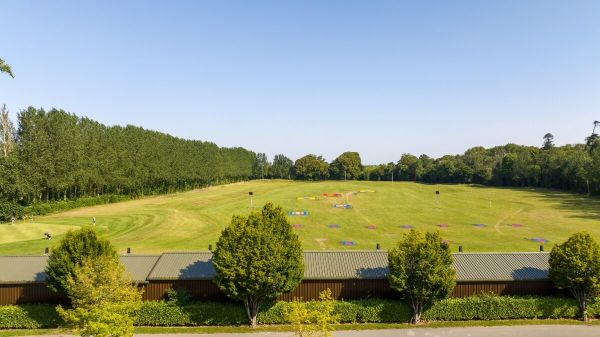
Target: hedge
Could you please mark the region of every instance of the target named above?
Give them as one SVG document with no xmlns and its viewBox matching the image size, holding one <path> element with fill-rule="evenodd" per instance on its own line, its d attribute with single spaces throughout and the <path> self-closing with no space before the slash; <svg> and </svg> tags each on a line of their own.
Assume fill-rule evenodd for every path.
<svg viewBox="0 0 600 337">
<path fill-rule="evenodd" d="M 578 309 L 577 304 L 573 299 L 556 297 L 540 297 L 480 296 L 476 297 L 447 299 L 436 303 L 424 312 L 423 319 L 431 321 L 495 320 L 520 319 L 545 319 L 578 318 Z M 247 317 L 241 304 L 229 303 L 199 302 L 181 307 L 170 305 L 164 302 L 145 302 L 137 317 L 136 324 L 153 326 L 168 325 L 238 325 L 247 323 Z M 335 312 L 340 315 L 341 323 L 367 323 L 408 322 L 410 318 L 410 308 L 405 302 L 381 299 L 366 299 L 364 300 L 340 301 L 335 302 Z M 290 303 L 281 301 L 259 311 L 258 320 L 260 324 L 286 324 L 285 318 L 285 312 Z M 600 301 L 591 304 L 589 308 L 589 317 L 600 316 Z M 304 302 L 308 306 L 315 302 Z"/>
<path fill-rule="evenodd" d="M 83 207 L 105 204 L 107 204 L 130 200 L 132 197 L 121 195 L 103 195 L 96 197 L 84 197 L 73 200 L 44 202 L 35 203 L 25 207 L 23 213 L 27 216 L 44 215 L 60 211 L 64 211 L 76 208 Z"/>
<path fill-rule="evenodd" d="M 22 305 L 18 306 L 14 305 L 4 306 L 0 306 L 0 329 L 32 329 L 56 327 L 62 324 L 62 322 L 54 307 L 50 305 L 33 304 L 31 305 Z"/>
<path fill-rule="evenodd" d="M 496 320 L 521 319 L 543 319 L 578 318 L 578 305 L 572 298 L 550 297 L 540 297 L 480 296 L 476 297 L 447 299 L 438 302 L 424 312 L 423 319 L 431 321 Z M 213 325 L 238 325 L 247 324 L 247 317 L 242 304 L 227 302 L 196 302 L 182 306 L 173 305 L 163 301 L 145 301 L 136 313 L 135 324 L 139 326 L 190 326 Z M 410 310 L 408 305 L 400 301 L 380 299 L 364 299 L 366 300 L 335 301 L 335 312 L 340 315 L 341 323 L 366 323 L 409 322 Z M 0 329 L 17 328 L 29 329 L 60 326 L 61 321 L 53 307 L 48 305 L 0 306 Z M 278 302 L 270 306 L 264 307 L 259 313 L 258 318 L 259 324 L 285 324 L 284 314 L 289 306 L 289 302 Z M 589 317 L 600 317 L 600 300 L 589 305 Z M 308 307 L 315 302 L 304 302 Z"/>
</svg>

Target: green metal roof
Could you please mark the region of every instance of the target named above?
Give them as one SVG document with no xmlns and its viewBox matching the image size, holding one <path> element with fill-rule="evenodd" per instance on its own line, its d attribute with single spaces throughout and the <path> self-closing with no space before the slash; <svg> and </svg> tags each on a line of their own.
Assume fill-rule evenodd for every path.
<svg viewBox="0 0 600 337">
<path fill-rule="evenodd" d="M 46 267 L 48 256 L 0 256 L 0 284 L 17 283 L 37 283 L 46 281 L 46 275 L 44 271 Z"/>
<path fill-rule="evenodd" d="M 388 272 L 388 263 L 387 252 L 383 251 L 308 251 L 304 253 L 304 264 L 305 268 L 304 275 L 304 279 L 310 280 L 325 279 L 372 279 L 387 278 Z"/>
<path fill-rule="evenodd" d="M 482 281 L 547 280 L 549 267 L 549 253 L 537 252 L 530 253 L 461 253 L 453 254 L 457 280 L 462 281 Z"/>
<path fill-rule="evenodd" d="M 149 275 L 151 271 L 154 267 L 157 261 L 160 257 L 160 255 L 123 255 L 119 257 L 120 263 L 124 266 L 126 271 L 130 274 L 131 277 L 134 282 L 139 283 L 146 282 Z"/>
<path fill-rule="evenodd" d="M 453 253 L 457 282 L 477 281 L 548 280 L 549 253 L 534 253 Z M 388 260 L 386 251 L 305 251 L 304 256 L 304 280 L 381 279 L 388 276 Z M 140 282 L 155 280 L 203 280 L 212 279 L 215 274 L 211 252 L 170 252 L 160 255 L 121 255 L 120 260 L 135 281 Z M 44 282 L 47 256 L 0 256 L 0 283 Z"/>
<path fill-rule="evenodd" d="M 148 280 L 192 280 L 213 279 L 215 272 L 212 262 L 212 252 L 169 252 L 161 255 L 148 277 Z"/>
</svg>

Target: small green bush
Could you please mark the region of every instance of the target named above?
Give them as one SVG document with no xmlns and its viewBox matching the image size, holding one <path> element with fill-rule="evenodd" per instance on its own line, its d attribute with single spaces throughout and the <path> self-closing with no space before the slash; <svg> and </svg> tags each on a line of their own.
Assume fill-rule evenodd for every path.
<svg viewBox="0 0 600 337">
<path fill-rule="evenodd" d="M 45 215 L 51 213 L 68 210 L 76 208 L 113 203 L 132 199 L 128 196 L 118 195 L 103 195 L 96 197 L 85 197 L 73 200 L 59 201 L 54 201 L 43 203 L 44 202 L 35 203 L 24 208 L 23 212 L 27 215 Z"/>
<path fill-rule="evenodd" d="M 39 305 L 25 305 L 15 306 L 17 305 L 0 306 L 0 329 L 27 329 L 50 328 L 57 327 L 63 323 L 56 311 L 54 306 L 37 304 Z"/>
</svg>

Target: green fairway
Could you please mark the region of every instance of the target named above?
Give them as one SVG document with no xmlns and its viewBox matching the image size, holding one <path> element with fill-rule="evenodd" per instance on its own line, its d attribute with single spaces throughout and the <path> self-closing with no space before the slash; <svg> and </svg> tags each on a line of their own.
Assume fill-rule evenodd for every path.
<svg viewBox="0 0 600 337">
<path fill-rule="evenodd" d="M 408 229 L 402 227 L 408 225 L 420 230 L 439 230 L 455 251 L 460 243 L 466 251 L 537 251 L 540 244 L 530 239 L 537 238 L 549 240 L 544 246 L 549 250 L 554 243 L 562 241 L 575 231 L 588 231 L 600 240 L 600 200 L 551 190 L 535 189 L 498 188 L 466 185 L 429 185 L 406 182 L 332 182 L 252 181 L 113 204 L 83 208 L 18 222 L 14 225 L 0 224 L 0 254 L 39 254 L 59 241 L 61 235 L 70 229 L 91 224 L 92 217 L 96 217 L 98 230 L 115 244 L 121 253 L 130 246 L 134 253 L 157 253 L 170 250 L 206 250 L 209 244 L 214 244 L 233 214 L 246 214 L 250 211 L 249 191 L 254 192 L 254 207 L 258 208 L 269 201 L 282 205 L 285 211 L 309 211 L 309 216 L 290 216 L 290 222 L 295 225 L 305 249 L 374 249 L 377 242 L 383 250 L 391 248 Z M 321 197 L 317 200 L 298 200 L 298 197 L 320 196 L 325 193 L 341 193 L 341 197 Z M 351 209 L 334 208 L 333 204 L 351 204 Z M 50 241 L 41 238 L 47 230 L 54 235 Z M 342 246 L 341 241 L 353 241 L 356 246 Z M 375 192 L 352 194 L 361 190 L 372 190 Z M 439 201 L 434 191 L 440 191 Z M 327 225 L 340 225 L 332 229 Z M 523 227 L 515 227 L 510 224 L 518 224 Z M 475 224 L 486 225 L 479 228 Z"/>
</svg>

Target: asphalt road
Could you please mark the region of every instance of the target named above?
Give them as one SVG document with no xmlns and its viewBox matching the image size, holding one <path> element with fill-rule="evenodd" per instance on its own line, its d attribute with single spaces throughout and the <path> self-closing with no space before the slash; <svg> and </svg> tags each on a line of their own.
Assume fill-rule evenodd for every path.
<svg viewBox="0 0 600 337">
<path fill-rule="evenodd" d="M 546 325 L 548 326 L 511 326 L 489 327 L 445 328 L 392 329 L 388 330 L 340 331 L 333 334 L 338 337 L 414 337 L 508 337 L 600 337 L 600 326 Z M 292 337 L 294 333 L 265 332 L 260 333 L 244 333 L 190 334 L 136 334 L 135 337 L 199 337 L 203 336 L 208 337 Z M 56 335 L 54 336 L 42 336 L 45 337 L 67 337 L 67 335 Z"/>
</svg>

